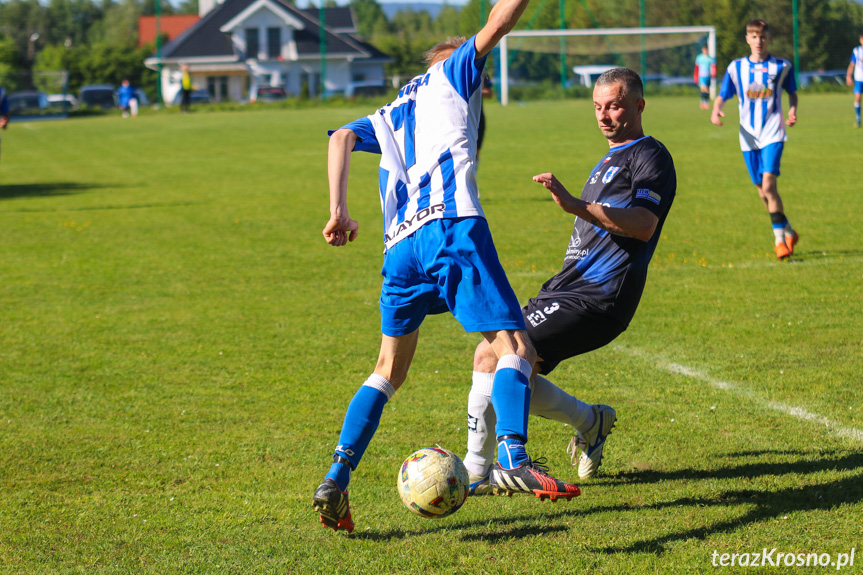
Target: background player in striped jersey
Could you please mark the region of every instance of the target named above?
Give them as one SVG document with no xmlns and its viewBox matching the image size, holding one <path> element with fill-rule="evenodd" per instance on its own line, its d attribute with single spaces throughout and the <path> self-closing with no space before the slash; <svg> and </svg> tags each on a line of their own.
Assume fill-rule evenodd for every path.
<svg viewBox="0 0 863 575">
<path fill-rule="evenodd" d="M 662 144 L 642 131 L 642 113 L 645 107 L 642 79 L 628 68 L 615 68 L 602 74 L 596 81 L 593 94 L 596 118 L 601 132 L 607 138 L 609 150 L 593 168 L 584 185 L 580 199 L 573 197 L 550 172 L 532 178 L 549 190 L 561 209 L 576 216 L 569 244 L 564 255 L 563 269 L 543 285 L 539 292 L 523 309 L 530 341 L 538 351 L 529 413 L 571 425 L 578 432 L 569 445 L 574 465 L 578 456 L 579 478 L 592 478 L 601 464 L 605 440 L 618 418 L 614 409 L 607 405 L 589 405 L 570 395 L 542 376 L 550 373 L 561 361 L 605 346 L 625 331 L 638 306 L 646 282 L 647 270 L 676 192 L 676 175 L 671 155 Z M 493 460 L 494 442 L 488 431 L 495 423 L 495 414 L 491 404 L 495 358 L 487 343 L 481 342 L 475 350 L 473 379 L 468 404 L 468 451 L 464 460 L 470 474 L 472 496 L 491 492 L 489 472 Z"/>
<path fill-rule="evenodd" d="M 383 407 L 406 378 L 417 344 L 419 327 L 426 315 L 450 311 L 468 332 L 481 332 L 497 359 L 492 400 L 498 419 L 499 456 L 494 475 L 497 489 L 502 493 L 524 492 L 543 497 L 570 499 L 580 493 L 577 486 L 553 479 L 544 467 L 533 463 L 525 451 L 530 390 L 528 381 L 536 354 L 527 337 L 520 306 L 500 263 L 478 198 L 475 174 L 482 77 L 487 55 L 519 19 L 530 0 L 499 0 L 490 12 L 487 24 L 471 39 L 448 39 L 427 53 L 430 68 L 403 87 L 394 102 L 331 133 L 328 157 L 330 218 L 322 232 L 327 243 L 340 247 L 355 239 L 359 226 L 348 213 L 347 190 L 351 151 L 358 150 L 380 153 L 379 183 L 384 222 L 385 250 L 380 304 L 383 338 L 376 368 L 350 401 L 329 472 L 313 495 L 313 506 L 326 528 L 353 530 L 347 491 L 351 472 L 358 465 L 379 423 Z"/>
<path fill-rule="evenodd" d="M 784 143 L 787 139 L 785 126 L 793 126 L 797 120 L 797 91 L 793 68 L 790 62 L 770 55 L 767 50 L 770 39 L 769 26 L 764 20 L 755 19 L 747 23 L 745 39 L 751 50 L 751 56 L 735 60 L 728 66 L 719 94 L 715 100 L 711 120 L 716 126 L 722 126 L 723 108 L 725 102 L 736 95 L 739 100 L 740 124 L 739 138 L 745 161 L 752 180 L 770 215 L 774 234 L 775 252 L 778 259 L 782 260 L 791 256 L 799 237 L 788 221 L 777 187 L 777 178 L 780 174 L 780 164 Z M 787 119 L 783 122 L 782 90 L 788 92 L 789 106 Z"/>
<path fill-rule="evenodd" d="M 863 33 L 859 38 L 861 45 L 853 49 L 846 77 L 846 82 L 848 86 L 853 86 L 854 90 L 854 106 L 856 119 L 855 123 L 856 127 L 861 128 L 861 95 L 863 95 Z"/>
</svg>

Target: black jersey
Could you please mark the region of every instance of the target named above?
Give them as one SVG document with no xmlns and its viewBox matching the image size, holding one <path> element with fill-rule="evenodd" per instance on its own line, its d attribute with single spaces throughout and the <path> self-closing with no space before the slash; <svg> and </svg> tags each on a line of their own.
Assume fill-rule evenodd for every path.
<svg viewBox="0 0 863 575">
<path fill-rule="evenodd" d="M 645 207 L 659 218 L 658 224 L 649 242 L 614 235 L 576 216 L 573 232 L 565 255 L 563 269 L 544 284 L 536 299 L 540 300 L 566 298 L 578 299 L 590 309 L 616 320 L 626 328 L 634 315 L 645 286 L 648 266 L 653 255 L 668 212 L 676 193 L 676 174 L 671 156 L 665 147 L 652 137 L 646 136 L 634 142 L 611 149 L 592 171 L 582 191 L 581 200 L 618 208 Z"/>
</svg>

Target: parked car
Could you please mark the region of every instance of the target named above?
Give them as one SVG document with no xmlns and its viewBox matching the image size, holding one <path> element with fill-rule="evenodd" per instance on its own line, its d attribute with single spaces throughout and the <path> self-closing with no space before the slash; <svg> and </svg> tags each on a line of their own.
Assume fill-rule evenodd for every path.
<svg viewBox="0 0 863 575">
<path fill-rule="evenodd" d="M 284 88 L 276 86 L 254 86 L 250 92 L 249 101 L 252 103 L 258 102 L 263 103 L 282 101 L 287 98 L 287 94 Z"/>
<path fill-rule="evenodd" d="M 49 106 L 47 95 L 42 92 L 33 90 L 19 91 L 10 93 L 7 97 L 10 116 L 40 114 L 47 110 Z"/>
<path fill-rule="evenodd" d="M 370 97 L 383 95 L 389 90 L 382 82 L 376 81 L 362 81 L 360 82 L 351 82 L 347 84 L 345 91 L 345 97 L 349 98 L 360 97 Z"/>
<path fill-rule="evenodd" d="M 139 106 L 150 106 L 150 101 L 143 89 L 138 88 L 137 87 L 135 91 Z"/>
<path fill-rule="evenodd" d="M 50 107 L 59 109 L 65 112 L 68 111 L 78 109 L 78 100 L 73 94 L 51 94 L 47 96 Z"/>
<path fill-rule="evenodd" d="M 91 85 L 87 85 L 81 88 L 78 99 L 81 106 L 96 107 L 104 109 L 111 109 L 117 107 L 117 100 L 114 86 L 107 84 L 95 84 Z"/>
<path fill-rule="evenodd" d="M 199 89 L 197 90 L 193 90 L 190 95 L 190 104 L 194 105 L 197 104 L 206 104 L 210 103 L 210 95 L 208 91 L 203 89 Z M 182 91 L 178 91 L 172 102 L 173 105 L 180 105 L 182 100 Z"/>
</svg>

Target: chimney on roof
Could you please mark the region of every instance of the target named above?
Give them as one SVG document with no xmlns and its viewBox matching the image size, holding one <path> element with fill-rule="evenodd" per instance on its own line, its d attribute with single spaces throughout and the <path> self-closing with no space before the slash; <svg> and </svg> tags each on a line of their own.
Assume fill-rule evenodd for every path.
<svg viewBox="0 0 863 575">
<path fill-rule="evenodd" d="M 199 17 L 203 18 L 206 14 L 213 10 L 217 5 L 223 4 L 225 0 L 198 0 L 199 8 Z"/>
</svg>

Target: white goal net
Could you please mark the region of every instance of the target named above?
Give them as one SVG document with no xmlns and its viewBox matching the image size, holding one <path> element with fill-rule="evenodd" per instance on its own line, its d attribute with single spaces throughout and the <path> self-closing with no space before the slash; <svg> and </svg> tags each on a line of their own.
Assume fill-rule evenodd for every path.
<svg viewBox="0 0 863 575">
<path fill-rule="evenodd" d="M 499 78 L 501 103 L 507 106 L 510 96 L 510 88 L 514 85 L 523 85 L 542 81 L 562 83 L 564 88 L 576 85 L 590 87 L 600 71 L 615 66 L 625 66 L 638 71 L 644 80 L 670 85 L 689 82 L 694 85 L 693 75 L 695 56 L 707 45 L 709 55 L 716 57 L 716 32 L 714 26 L 682 26 L 676 27 L 539 30 L 520 30 L 511 32 L 500 41 Z M 711 97 L 715 96 L 715 81 L 711 87 Z"/>
</svg>

